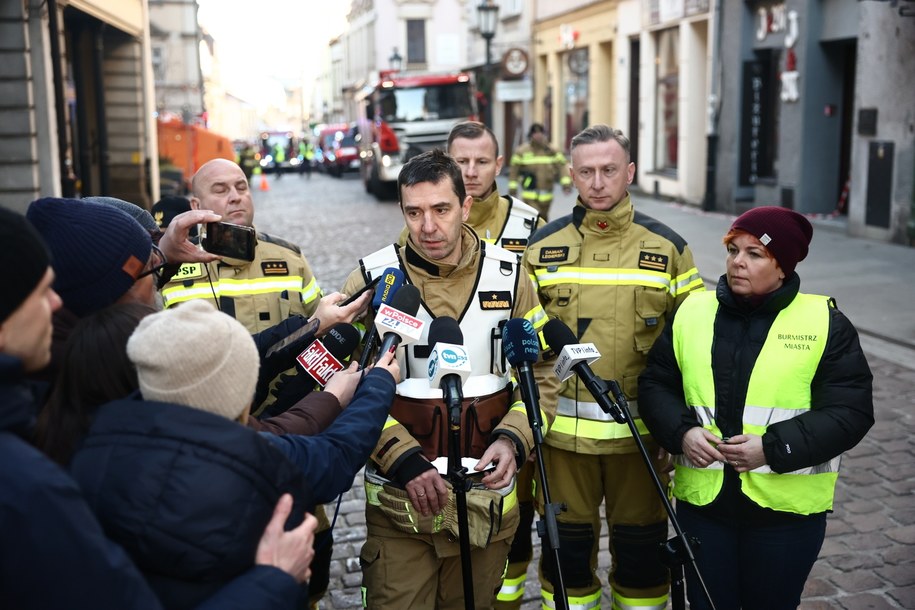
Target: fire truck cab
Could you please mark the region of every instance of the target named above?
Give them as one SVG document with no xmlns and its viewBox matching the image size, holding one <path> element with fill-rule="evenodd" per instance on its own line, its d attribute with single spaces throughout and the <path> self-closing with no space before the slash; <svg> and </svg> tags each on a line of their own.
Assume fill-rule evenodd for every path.
<svg viewBox="0 0 915 610">
<path fill-rule="evenodd" d="M 451 129 L 456 123 L 477 118 L 473 81 L 469 73 L 428 74 L 382 71 L 374 85 L 368 85 L 358 95 L 361 173 L 366 190 L 379 198 L 391 197 L 395 191 L 397 178 L 404 163 L 417 154 L 436 148 L 444 149 Z"/>
</svg>

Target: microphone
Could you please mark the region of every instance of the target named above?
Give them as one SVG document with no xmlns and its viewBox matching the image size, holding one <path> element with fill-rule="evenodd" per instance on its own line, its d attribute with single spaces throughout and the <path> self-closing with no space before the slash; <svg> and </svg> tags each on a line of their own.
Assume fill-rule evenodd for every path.
<svg viewBox="0 0 915 610">
<path fill-rule="evenodd" d="M 325 386 L 334 374 L 345 367 L 344 361 L 352 355 L 359 343 L 359 332 L 352 324 L 340 322 L 331 327 L 325 335 L 323 340 L 316 339 L 302 352 L 296 358 L 299 368 L 317 382 L 321 387 Z"/>
<path fill-rule="evenodd" d="M 376 361 L 385 353 L 394 349 L 402 343 L 406 345 L 417 341 L 421 338 L 425 322 L 415 317 L 420 305 L 420 296 L 419 291 L 414 285 L 403 285 L 393 297 L 390 304 L 381 304 L 375 319 L 375 327 L 378 333 L 383 337 Z"/>
<path fill-rule="evenodd" d="M 576 337 L 565 323 L 555 318 L 550 320 L 544 325 L 543 332 L 544 338 L 552 350 L 559 353 L 559 357 L 553 371 L 563 382 L 571 376 L 570 370 L 577 374 L 602 409 L 611 416 L 618 423 L 625 423 L 626 419 L 621 410 L 619 405 L 609 398 L 608 393 L 611 389 L 606 382 L 594 374 L 589 365 L 601 356 L 593 343 L 578 344 Z"/>
<path fill-rule="evenodd" d="M 463 346 L 463 337 L 462 332 L 456 320 L 446 315 L 433 320 L 429 328 L 428 340 L 429 344 L 434 346 L 428 360 L 428 374 L 430 386 L 442 390 L 446 405 L 451 409 L 456 407 L 459 419 L 461 403 L 463 399 L 462 390 L 463 383 L 471 375 L 471 367 L 468 355 Z"/>
<path fill-rule="evenodd" d="M 522 318 L 514 318 L 507 321 L 502 332 L 503 342 L 503 352 L 510 365 L 518 371 L 521 394 L 528 413 L 529 422 L 535 435 L 540 434 L 540 421 L 539 393 L 531 366 L 537 361 L 540 353 L 540 347 L 537 335 L 530 321 Z"/>
<path fill-rule="evenodd" d="M 377 312 L 382 304 L 390 303 L 393 297 L 403 285 L 404 281 L 404 274 L 399 268 L 393 267 L 389 267 L 382 273 L 380 286 L 377 286 L 373 294 L 372 305 L 372 310 Z M 377 339 L 377 330 L 373 324 L 366 334 L 364 339 L 362 355 L 360 359 L 359 366 L 360 371 L 366 366 L 372 350 Z"/>
</svg>

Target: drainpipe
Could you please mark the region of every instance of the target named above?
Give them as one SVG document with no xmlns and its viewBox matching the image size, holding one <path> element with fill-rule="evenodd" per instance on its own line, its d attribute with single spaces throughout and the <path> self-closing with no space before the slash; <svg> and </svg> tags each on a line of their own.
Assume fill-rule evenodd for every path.
<svg viewBox="0 0 915 610">
<path fill-rule="evenodd" d="M 111 194 L 110 186 L 109 145 L 105 100 L 104 75 L 104 35 L 107 28 L 107 24 L 102 24 L 100 28 L 94 29 L 93 33 L 94 37 L 93 73 L 95 89 L 96 121 L 96 135 L 98 151 L 99 190 L 95 194 L 107 196 Z"/>
<path fill-rule="evenodd" d="M 703 211 L 712 211 L 716 209 L 717 152 L 719 135 L 719 122 L 721 102 L 721 82 L 720 73 L 722 69 L 722 64 L 720 54 L 722 25 L 721 12 L 721 6 L 722 0 L 715 0 L 713 15 L 714 24 L 713 39 L 711 80 L 707 111 L 707 153 L 706 176 L 706 190 L 702 205 Z"/>
<path fill-rule="evenodd" d="M 74 198 L 76 194 L 76 187 L 72 168 L 68 161 L 67 115 L 64 97 L 64 88 L 63 75 L 61 62 L 62 55 L 60 47 L 60 38 L 61 34 L 58 5 L 57 0 L 48 0 L 50 44 L 54 102 L 57 127 L 57 148 L 59 168 L 61 179 L 61 192 L 63 198 Z"/>
</svg>

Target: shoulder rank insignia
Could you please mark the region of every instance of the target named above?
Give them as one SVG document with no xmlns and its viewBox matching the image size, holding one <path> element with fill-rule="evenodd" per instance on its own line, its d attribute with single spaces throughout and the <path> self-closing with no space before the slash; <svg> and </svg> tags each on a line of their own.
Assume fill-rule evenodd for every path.
<svg viewBox="0 0 915 610">
<path fill-rule="evenodd" d="M 528 240 L 524 239 L 519 239 L 503 238 L 501 241 L 501 247 L 507 250 L 515 252 L 523 252 L 527 246 Z"/>
<path fill-rule="evenodd" d="M 285 275 L 289 275 L 289 271 L 287 262 L 282 260 L 277 261 L 265 261 L 261 262 L 262 272 L 264 276 Z"/>
<path fill-rule="evenodd" d="M 560 247 L 545 247 L 540 249 L 539 258 L 539 262 L 559 262 L 567 260 L 569 255 L 569 246 L 562 246 Z"/>
<path fill-rule="evenodd" d="M 643 269 L 655 271 L 666 272 L 669 258 L 669 256 L 642 251 L 639 254 L 639 261 L 638 268 Z"/>
<path fill-rule="evenodd" d="M 512 305 L 512 295 L 510 291 L 494 291 L 484 292 L 482 291 L 478 293 L 481 309 L 485 310 L 506 309 L 511 309 Z"/>
</svg>

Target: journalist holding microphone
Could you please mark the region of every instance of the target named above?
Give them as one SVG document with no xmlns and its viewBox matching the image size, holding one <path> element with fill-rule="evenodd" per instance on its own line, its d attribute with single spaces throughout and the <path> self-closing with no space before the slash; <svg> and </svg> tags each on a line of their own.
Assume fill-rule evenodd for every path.
<svg viewBox="0 0 915 610">
<path fill-rule="evenodd" d="M 760 206 L 738 217 L 723 240 L 727 249 L 726 274 L 720 278 L 716 292 L 691 293 L 654 346 L 639 384 L 640 414 L 655 439 L 674 456 L 673 492 L 682 529 L 701 542 L 696 560 L 716 607 L 777 610 L 797 607 L 808 575 L 824 540 L 827 512 L 832 510 L 841 453 L 855 447 L 873 423 L 872 377 L 855 329 L 830 297 L 801 293 L 795 265 L 806 257 L 813 230 L 807 219 L 792 210 Z M 692 572 L 687 570 L 687 594 L 693 610 L 708 608 Z"/>
</svg>

